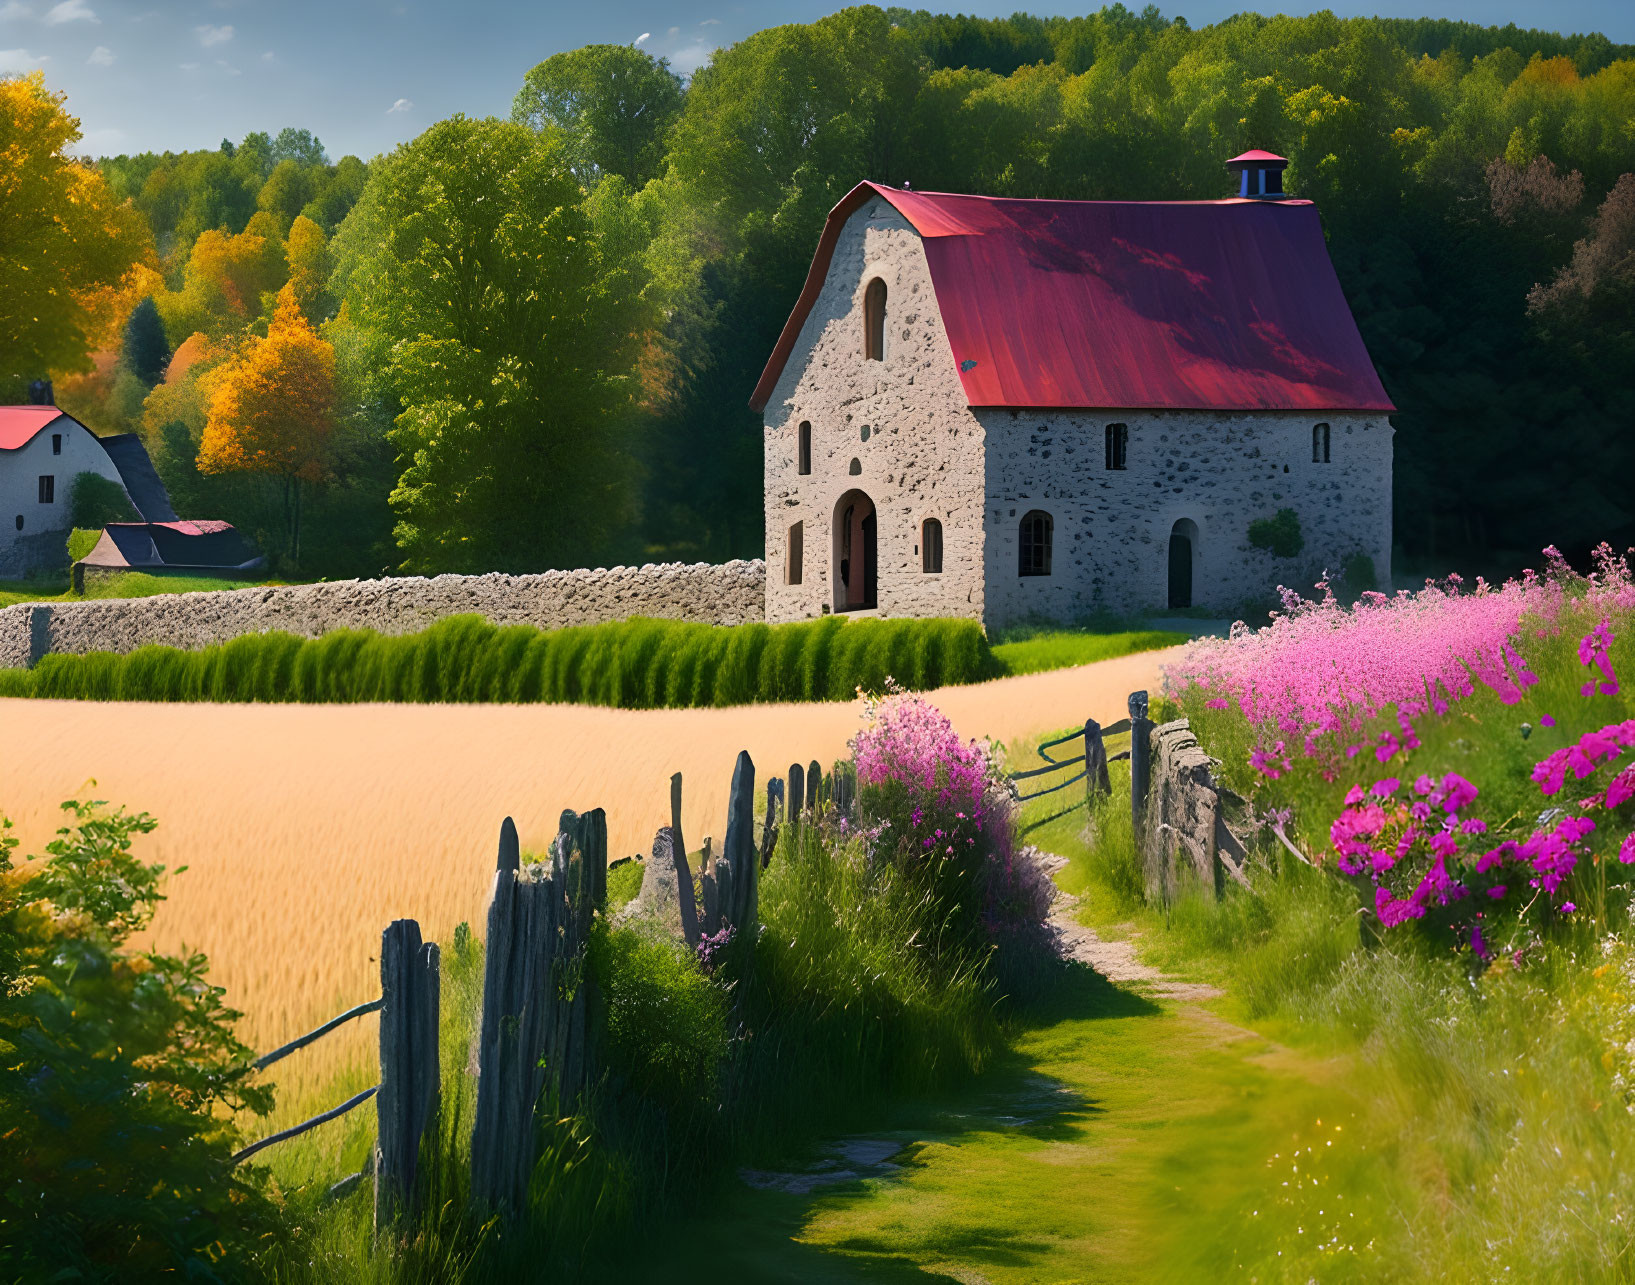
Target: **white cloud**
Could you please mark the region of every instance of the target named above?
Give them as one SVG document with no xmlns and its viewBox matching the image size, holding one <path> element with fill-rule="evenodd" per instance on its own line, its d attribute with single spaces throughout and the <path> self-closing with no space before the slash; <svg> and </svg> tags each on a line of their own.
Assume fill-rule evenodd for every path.
<svg viewBox="0 0 1635 1285">
<path fill-rule="evenodd" d="M 667 34 L 672 37 L 677 36 L 680 29 L 675 25 L 668 29 Z"/>
<path fill-rule="evenodd" d="M 201 45 L 208 48 L 220 44 L 230 42 L 233 38 L 235 33 L 233 25 L 216 26 L 208 24 L 194 26 L 194 31 Z"/>
<path fill-rule="evenodd" d="M 238 76 L 242 74 L 240 70 L 223 59 L 215 59 L 215 65 L 231 76 Z"/>
<path fill-rule="evenodd" d="M 673 71 L 683 76 L 690 76 L 699 68 L 708 62 L 716 47 L 715 45 L 701 41 L 684 47 L 668 55 L 668 60 Z"/>
<path fill-rule="evenodd" d="M 100 20 L 93 11 L 81 0 L 61 0 L 45 14 L 43 21 L 48 25 L 58 25 L 78 21 L 100 24 Z"/>
<path fill-rule="evenodd" d="M 111 65 L 116 61 L 115 56 L 107 46 L 97 45 L 86 60 L 90 65 L 106 67 Z"/>
<path fill-rule="evenodd" d="M 13 72 L 25 72 L 37 69 L 48 59 L 46 55 L 37 55 L 20 48 L 18 49 L 0 49 L 0 73 Z"/>
<path fill-rule="evenodd" d="M 261 61 L 265 63 L 273 63 L 278 60 L 274 51 L 268 50 L 261 55 Z"/>
<path fill-rule="evenodd" d="M 0 20 L 14 19 L 31 16 L 32 8 L 18 0 L 7 0 L 4 4 L 0 6 Z"/>
<path fill-rule="evenodd" d="M 405 113 L 413 109 L 414 105 L 412 101 L 406 98 L 399 98 L 387 109 L 386 114 L 390 114 Z"/>
<path fill-rule="evenodd" d="M 701 26 L 714 25 L 720 25 L 721 20 L 717 18 L 710 18 L 701 21 L 699 25 Z"/>
<path fill-rule="evenodd" d="M 651 32 L 644 32 L 634 41 L 634 45 L 639 46 L 651 37 Z"/>
</svg>

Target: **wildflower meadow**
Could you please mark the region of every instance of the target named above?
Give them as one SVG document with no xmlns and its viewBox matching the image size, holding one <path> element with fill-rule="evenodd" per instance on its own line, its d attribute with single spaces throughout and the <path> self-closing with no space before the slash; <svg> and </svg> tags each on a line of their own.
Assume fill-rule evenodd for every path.
<svg viewBox="0 0 1635 1285">
<path fill-rule="evenodd" d="M 1192 644 L 1166 680 L 1232 782 L 1285 837 L 1296 833 L 1311 861 L 1354 883 L 1381 931 L 1411 927 L 1480 961 L 1526 949 L 1564 920 L 1586 915 L 1604 931 L 1627 922 L 1635 869 L 1635 717 L 1619 674 L 1635 672 L 1635 584 L 1627 560 L 1603 543 L 1588 574 L 1579 574 L 1551 547 L 1545 569 L 1496 586 L 1451 577 L 1415 593 L 1369 594 L 1348 610 L 1326 589 L 1313 601 L 1284 590 L 1284 608 L 1265 629 Z"/>
</svg>

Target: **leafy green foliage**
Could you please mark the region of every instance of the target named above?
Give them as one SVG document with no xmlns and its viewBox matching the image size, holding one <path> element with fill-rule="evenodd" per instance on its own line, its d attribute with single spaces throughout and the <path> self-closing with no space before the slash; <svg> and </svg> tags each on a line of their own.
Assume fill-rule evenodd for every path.
<svg viewBox="0 0 1635 1285">
<path fill-rule="evenodd" d="M 136 857 L 133 842 L 156 827 L 152 817 L 71 801 L 68 820 L 40 860 L 17 868 L 10 860 L 15 845 L 0 819 L 0 1109 L 6 1144 L 0 1155 L 0 1234 L 18 1279 L 149 1280 L 171 1271 L 207 1281 L 234 1277 L 258 1233 L 270 1229 L 269 1208 L 254 1178 L 228 1168 L 236 1136 L 230 1113 L 266 1114 L 272 1092 L 245 1082 L 249 1053 L 233 1034 L 234 1013 L 207 979 L 205 957 L 129 949 L 129 940 L 150 925 L 165 867 Z"/>
<path fill-rule="evenodd" d="M 398 542 L 410 570 L 532 570 L 592 562 L 628 513 L 632 494 L 621 416 L 631 406 L 637 337 L 649 320 L 643 263 L 618 236 L 602 237 L 554 138 L 511 123 L 454 117 L 377 162 L 359 208 L 336 238 L 335 248 L 354 320 L 390 344 L 385 382 L 403 406 L 391 435 L 406 465 L 393 496 Z"/>
<path fill-rule="evenodd" d="M 1305 546 L 1297 512 L 1290 508 L 1281 508 L 1271 519 L 1258 519 L 1251 521 L 1248 527 L 1248 539 L 1251 546 L 1272 552 L 1276 557 L 1289 558 L 1297 556 Z"/>
<path fill-rule="evenodd" d="M 682 106 L 682 83 L 665 62 L 629 45 L 589 45 L 553 55 L 528 71 L 513 103 L 512 120 L 534 129 L 559 134 L 565 158 L 580 181 L 591 185 L 604 175 L 618 175 L 637 188 L 660 172 L 666 137 Z"/>
<path fill-rule="evenodd" d="M 0 693 L 86 699 L 303 702 L 516 702 L 579 703 L 631 708 L 719 706 L 767 701 L 850 700 L 860 686 L 878 690 L 889 676 L 920 689 L 996 676 L 997 668 L 977 622 L 952 620 L 826 620 L 773 626 L 750 624 L 732 627 L 646 619 L 544 631 L 528 626 L 495 627 L 476 615 L 446 618 L 418 634 L 389 637 L 365 630 L 337 630 L 312 641 L 277 632 L 245 635 L 195 652 L 148 645 L 124 656 L 107 653 L 47 656 L 32 670 L 0 671 Z"/>
<path fill-rule="evenodd" d="M 87 470 L 76 475 L 73 481 L 70 494 L 70 526 L 76 528 L 99 530 L 110 522 L 140 521 L 140 517 L 120 483 Z"/>
<path fill-rule="evenodd" d="M 71 562 L 79 561 L 89 555 L 101 538 L 102 532 L 101 528 L 89 529 L 75 527 L 70 530 L 66 543 L 68 555 Z"/>
</svg>

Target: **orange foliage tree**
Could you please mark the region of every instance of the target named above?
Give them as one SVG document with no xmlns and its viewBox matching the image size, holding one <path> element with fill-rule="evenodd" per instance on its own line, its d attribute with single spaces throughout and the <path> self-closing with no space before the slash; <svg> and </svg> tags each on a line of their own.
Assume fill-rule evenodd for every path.
<svg viewBox="0 0 1635 1285">
<path fill-rule="evenodd" d="M 333 346 L 315 332 L 302 313 L 293 288 L 288 283 L 280 290 L 267 337 L 251 341 L 240 357 L 217 374 L 198 455 L 200 473 L 248 472 L 266 475 L 281 485 L 285 526 L 285 553 L 298 560 L 303 485 L 322 481 L 328 472 L 329 452 L 335 426 L 335 358 Z"/>
</svg>

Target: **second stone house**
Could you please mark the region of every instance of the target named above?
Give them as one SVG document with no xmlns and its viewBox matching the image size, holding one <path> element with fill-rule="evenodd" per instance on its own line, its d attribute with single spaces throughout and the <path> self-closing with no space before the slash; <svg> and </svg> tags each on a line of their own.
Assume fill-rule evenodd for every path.
<svg viewBox="0 0 1635 1285">
<path fill-rule="evenodd" d="M 768 620 L 780 622 L 835 612 L 976 617 L 988 625 L 1191 606 L 1227 613 L 1285 583 L 1306 585 L 1321 572 L 1368 566 L 1382 587 L 1389 583 L 1393 410 L 1369 358 L 1330 262 L 1316 208 L 1282 195 L 1282 158 L 1251 152 L 1228 163 L 1240 176 L 1237 198 L 1190 202 L 1079 202 L 922 193 L 863 182 L 831 211 L 805 284 L 751 402 L 764 416 Z M 1297 515 L 1304 546 L 1294 559 L 1250 544 L 1248 526 L 1288 508 Z"/>
</svg>

